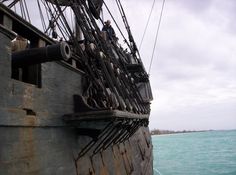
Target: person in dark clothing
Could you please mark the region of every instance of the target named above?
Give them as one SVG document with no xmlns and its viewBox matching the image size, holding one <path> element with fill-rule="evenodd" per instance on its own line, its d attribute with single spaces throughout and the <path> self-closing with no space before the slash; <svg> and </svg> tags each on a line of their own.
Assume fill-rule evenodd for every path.
<svg viewBox="0 0 236 175">
<path fill-rule="evenodd" d="M 115 32 L 111 25 L 111 21 L 109 20 L 108 20 L 104 22 L 105 24 L 103 28 L 102 27 L 102 31 L 105 31 L 107 34 L 109 40 L 115 40 L 116 42 L 117 38 Z"/>
</svg>

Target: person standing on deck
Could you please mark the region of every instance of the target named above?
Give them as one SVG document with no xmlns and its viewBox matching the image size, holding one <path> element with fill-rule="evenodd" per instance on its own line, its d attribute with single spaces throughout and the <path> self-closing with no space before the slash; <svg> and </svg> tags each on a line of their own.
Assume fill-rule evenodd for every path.
<svg viewBox="0 0 236 175">
<path fill-rule="evenodd" d="M 108 39 L 111 40 L 117 41 L 117 38 L 114 30 L 112 26 L 111 27 L 111 22 L 112 21 L 108 20 L 104 22 L 105 24 L 103 28 L 102 27 L 102 31 L 106 32 L 107 34 Z"/>
</svg>

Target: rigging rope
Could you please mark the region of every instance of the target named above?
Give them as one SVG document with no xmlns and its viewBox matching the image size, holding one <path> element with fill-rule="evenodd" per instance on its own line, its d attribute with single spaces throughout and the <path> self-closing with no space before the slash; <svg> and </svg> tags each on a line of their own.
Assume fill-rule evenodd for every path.
<svg viewBox="0 0 236 175">
<path fill-rule="evenodd" d="M 38 7 L 40 15 L 40 17 L 42 25 L 44 32 L 46 29 L 46 25 L 43 15 L 41 7 L 39 0 L 37 0 Z"/>
<path fill-rule="evenodd" d="M 165 0 L 163 0 L 161 11 L 160 17 L 159 20 L 157 29 L 155 37 L 154 47 L 153 48 L 152 55 L 149 67 L 148 74 L 150 74 L 151 69 L 153 61 L 155 50 L 157 42 L 157 40 L 160 28 L 162 16 L 163 15 L 163 11 L 165 3 Z"/>
<path fill-rule="evenodd" d="M 75 18 L 73 14 L 71 7 L 69 10 L 70 10 L 70 18 L 71 22 L 70 20 L 71 24 L 73 33 L 77 32 L 75 30 L 76 25 L 74 23 Z"/>
<path fill-rule="evenodd" d="M 23 4 L 25 7 L 26 14 L 28 18 L 28 22 L 32 23 L 31 22 L 31 20 L 29 14 L 28 8 L 25 0 L 23 0 Z"/>
<path fill-rule="evenodd" d="M 127 19 L 122 5 L 120 1 L 121 0 L 116 0 L 116 3 L 117 5 L 121 16 L 126 29 L 128 34 L 128 36 L 130 43 L 130 47 L 129 47 L 132 54 L 136 60 L 137 62 L 142 64 L 140 58 L 141 58 L 140 54 L 138 50 L 132 34 L 130 28 L 129 23 L 128 25 L 128 21 Z M 136 56 L 138 55 L 138 57 Z M 136 54 L 137 52 L 137 55 Z"/>
<path fill-rule="evenodd" d="M 22 2 L 23 1 L 19 1 L 20 9 L 22 18 L 26 20 L 26 14 L 25 16 L 24 6 Z"/>
<path fill-rule="evenodd" d="M 48 2 L 46 0 L 46 8 L 48 11 L 51 17 L 52 22 L 56 24 L 64 40 L 66 40 L 71 36 L 71 31 L 69 31 L 69 29 L 64 22 L 64 16 L 63 12 L 65 11 L 67 7 L 66 6 L 62 9 L 59 8 L 57 4 L 56 4 L 57 6 L 56 7 Z M 48 29 L 44 32 L 47 32 L 50 27 L 48 27 Z M 53 12 L 52 10 L 53 8 Z"/>
<path fill-rule="evenodd" d="M 142 36 L 141 42 L 139 46 L 139 50 L 141 50 L 141 45 L 142 47 L 143 40 L 145 36 L 147 29 L 148 26 L 150 21 L 151 15 L 153 11 L 153 10 L 156 0 L 153 0 L 153 3 L 149 14 L 147 22 L 145 27 L 144 32 Z"/>
<path fill-rule="evenodd" d="M 16 6 L 14 5 L 20 1 L 21 0 L 15 0 L 10 4 L 9 3 L 8 7 L 11 8 L 14 6 Z"/>
</svg>

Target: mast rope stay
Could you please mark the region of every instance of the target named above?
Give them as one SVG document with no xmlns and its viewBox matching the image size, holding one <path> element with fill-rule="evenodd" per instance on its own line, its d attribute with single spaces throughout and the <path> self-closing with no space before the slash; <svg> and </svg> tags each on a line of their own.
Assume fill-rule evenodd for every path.
<svg viewBox="0 0 236 175">
<path fill-rule="evenodd" d="M 131 32 L 130 27 L 128 23 L 127 17 L 126 16 L 122 5 L 120 1 L 121 0 L 116 0 L 116 3 L 117 5 L 121 16 L 126 29 L 128 34 L 128 36 L 130 43 L 130 48 L 131 52 L 135 58 L 136 58 L 139 63 L 140 61 L 140 55 L 135 42 L 133 36 Z M 136 54 L 137 53 L 139 57 L 139 59 L 137 59 Z"/>
<path fill-rule="evenodd" d="M 149 14 L 147 22 L 145 27 L 144 32 L 142 36 L 142 38 L 139 46 L 139 50 L 141 50 L 141 47 L 146 33 L 148 25 L 149 25 L 150 20 L 153 10 L 156 0 L 153 0 L 152 6 Z"/>
<path fill-rule="evenodd" d="M 23 0 L 23 4 L 25 7 L 25 11 L 27 12 L 25 12 L 28 18 L 28 20 L 31 24 L 31 19 L 30 18 L 28 9 L 27 4 L 25 0 Z"/>
<path fill-rule="evenodd" d="M 151 69 L 152 65 L 155 52 L 157 41 L 159 33 L 161 22 L 163 14 L 164 7 L 165 3 L 165 0 L 163 0 L 162 5 L 161 11 L 158 23 L 158 25 L 155 36 L 154 46 L 153 47 L 151 59 L 148 71 L 148 74 L 150 74 Z"/>
<path fill-rule="evenodd" d="M 38 10 L 39 8 L 40 17 L 42 25 L 44 32 L 46 29 L 46 24 L 44 19 L 43 14 L 39 0 L 37 0 Z"/>
</svg>

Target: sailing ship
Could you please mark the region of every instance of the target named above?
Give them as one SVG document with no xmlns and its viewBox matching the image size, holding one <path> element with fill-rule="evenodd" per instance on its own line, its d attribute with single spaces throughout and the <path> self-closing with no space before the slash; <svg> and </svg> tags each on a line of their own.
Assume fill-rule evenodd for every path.
<svg viewBox="0 0 236 175">
<path fill-rule="evenodd" d="M 116 39 L 107 37 L 107 32 L 100 29 L 105 24 L 101 16 L 101 11 L 105 8 L 112 15 L 105 1 L 100 0 L 0 0 L 0 145 L 0 175 L 47 175 L 58 174 L 79 175 L 95 174 L 104 175 L 108 174 L 115 175 L 149 175 L 153 174 L 152 161 L 152 147 L 151 138 L 148 127 L 150 110 L 150 104 L 152 96 L 148 75 L 143 65 L 120 0 L 115 1 L 121 14 L 127 33 L 127 37 L 121 32 L 125 45 L 121 45 Z"/>
</svg>

